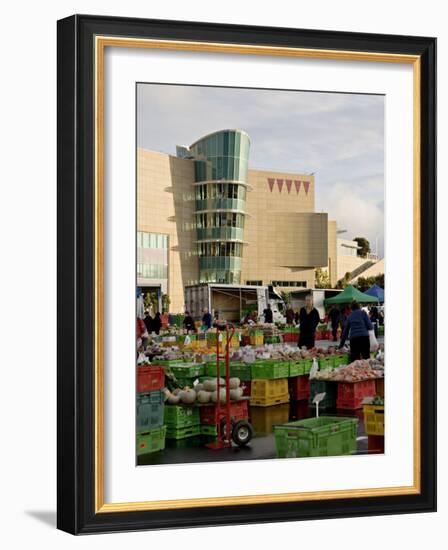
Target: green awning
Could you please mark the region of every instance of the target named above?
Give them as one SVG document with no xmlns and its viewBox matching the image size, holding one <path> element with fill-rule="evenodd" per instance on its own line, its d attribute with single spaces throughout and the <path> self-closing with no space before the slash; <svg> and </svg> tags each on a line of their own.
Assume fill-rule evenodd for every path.
<svg viewBox="0 0 448 550">
<path fill-rule="evenodd" d="M 378 303 L 378 298 L 361 292 L 352 285 L 348 285 L 346 288 L 337 295 L 331 298 L 324 300 L 324 305 L 343 304 L 350 304 L 354 299 L 360 303 Z"/>
</svg>

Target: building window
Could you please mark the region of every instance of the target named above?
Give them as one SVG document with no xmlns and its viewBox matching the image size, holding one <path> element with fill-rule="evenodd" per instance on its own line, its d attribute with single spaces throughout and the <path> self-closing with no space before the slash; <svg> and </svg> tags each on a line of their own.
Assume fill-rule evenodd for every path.
<svg viewBox="0 0 448 550">
<path fill-rule="evenodd" d="M 263 286 L 263 281 L 261 280 L 248 280 L 247 282 L 246 280 L 246 285 L 253 286 Z"/>
<path fill-rule="evenodd" d="M 142 278 L 153 279 L 166 279 L 168 275 L 168 266 L 163 264 L 137 264 L 137 276 Z"/>
<path fill-rule="evenodd" d="M 306 289 L 307 285 L 306 281 L 272 281 L 272 286 L 287 287 L 302 287 Z"/>
<path fill-rule="evenodd" d="M 168 235 L 164 234 L 151 233 L 147 232 L 137 232 L 137 248 L 160 249 L 168 249 Z"/>
</svg>

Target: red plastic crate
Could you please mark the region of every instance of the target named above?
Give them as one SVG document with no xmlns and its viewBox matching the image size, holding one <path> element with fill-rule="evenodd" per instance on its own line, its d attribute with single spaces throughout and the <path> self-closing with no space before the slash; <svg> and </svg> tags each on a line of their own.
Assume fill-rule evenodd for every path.
<svg viewBox="0 0 448 550">
<path fill-rule="evenodd" d="M 225 411 L 226 405 L 221 403 L 220 414 L 218 419 L 218 411 L 216 405 L 201 407 L 200 412 L 201 424 L 217 424 L 221 418 L 225 417 Z M 238 421 L 241 420 L 248 419 L 248 400 L 241 400 L 243 401 L 234 402 L 230 404 L 230 411 L 231 417 Z"/>
<path fill-rule="evenodd" d="M 369 380 L 354 382 L 339 382 L 338 387 L 337 402 L 336 407 L 342 409 L 350 409 L 352 410 L 361 408 L 364 398 L 375 396 L 376 390 L 375 380 Z"/>
<path fill-rule="evenodd" d="M 297 401 L 307 399 L 308 401 L 310 394 L 310 381 L 308 375 L 303 375 L 301 376 L 293 377 L 289 379 L 290 392 L 292 399 Z"/>
<path fill-rule="evenodd" d="M 242 335 L 241 340 L 241 345 L 244 346 L 250 345 L 250 337 L 246 335 Z"/>
<path fill-rule="evenodd" d="M 251 392 L 251 381 L 243 381 L 242 383 L 241 381 L 241 386 L 243 389 L 243 396 L 249 396 L 250 398 Z"/>
<path fill-rule="evenodd" d="M 368 451 L 374 453 L 374 452 L 379 453 L 384 453 L 384 436 L 372 435 L 368 435 Z"/>
<path fill-rule="evenodd" d="M 137 393 L 145 393 L 153 391 L 163 389 L 165 382 L 165 372 L 163 367 L 156 365 L 145 365 L 141 366 L 137 366 Z"/>
</svg>

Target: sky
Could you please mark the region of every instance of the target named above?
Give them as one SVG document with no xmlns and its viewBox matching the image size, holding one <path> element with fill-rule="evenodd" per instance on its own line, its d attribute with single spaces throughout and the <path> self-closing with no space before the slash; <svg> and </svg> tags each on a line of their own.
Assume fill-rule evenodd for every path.
<svg viewBox="0 0 448 550">
<path fill-rule="evenodd" d="M 316 212 L 328 212 L 330 220 L 337 220 L 338 228 L 348 231 L 340 236 L 349 239 L 362 236 L 370 240 L 372 252 L 378 247 L 378 253 L 382 258 L 384 243 L 384 96 L 373 95 L 271 90 L 174 85 L 139 84 L 137 90 L 137 146 L 143 148 L 176 155 L 176 145 L 190 145 L 202 136 L 221 129 L 236 128 L 246 131 L 251 139 L 249 168 L 315 174 Z"/>
</svg>

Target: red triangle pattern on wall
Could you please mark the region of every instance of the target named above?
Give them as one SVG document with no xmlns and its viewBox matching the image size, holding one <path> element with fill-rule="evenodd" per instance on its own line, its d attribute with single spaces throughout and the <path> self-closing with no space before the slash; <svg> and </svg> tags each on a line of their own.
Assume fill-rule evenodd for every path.
<svg viewBox="0 0 448 550">
<path fill-rule="evenodd" d="M 292 180 L 285 180 L 286 185 L 288 193 L 289 195 L 291 188 L 292 184 Z"/>
<path fill-rule="evenodd" d="M 281 193 L 284 181 L 283 179 L 277 179 L 277 183 L 280 193 Z"/>
<path fill-rule="evenodd" d="M 270 190 L 271 193 L 272 191 L 275 183 L 275 179 L 271 178 L 268 178 L 268 183 Z"/>
<path fill-rule="evenodd" d="M 296 190 L 296 193 L 299 194 L 301 182 L 300 180 L 295 180 L 294 182 Z"/>
<path fill-rule="evenodd" d="M 310 184 L 310 182 L 308 181 L 304 181 L 302 182 L 304 187 L 305 193 L 307 196 L 309 188 Z"/>
</svg>

